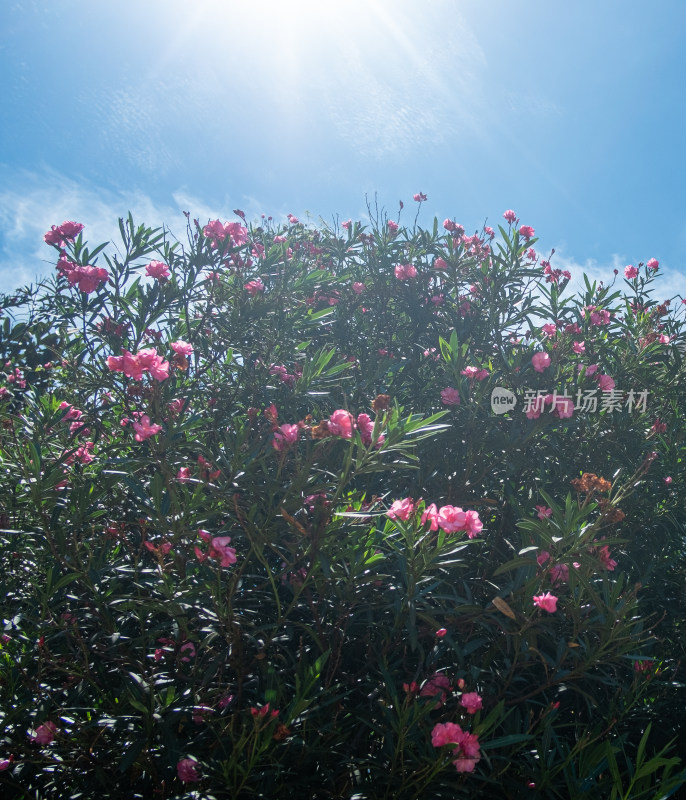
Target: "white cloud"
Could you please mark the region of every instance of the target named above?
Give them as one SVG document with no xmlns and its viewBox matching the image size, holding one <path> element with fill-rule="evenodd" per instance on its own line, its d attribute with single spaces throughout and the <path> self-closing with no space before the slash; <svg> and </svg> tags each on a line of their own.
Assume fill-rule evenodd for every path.
<svg viewBox="0 0 686 800">
<path fill-rule="evenodd" d="M 557 250 L 551 263 L 554 268 L 569 270 L 572 276 L 569 286 L 569 290 L 576 293 L 586 292 L 583 275 L 587 276 L 591 284 L 601 282 L 606 286 L 614 284 L 614 288 L 623 293 L 628 293 L 628 288 L 625 282 L 623 273 L 626 265 L 630 263 L 622 254 L 613 254 L 610 260 L 603 262 L 590 258 L 582 262 Z M 679 296 L 686 297 L 686 275 L 672 268 L 661 266 L 655 276 L 651 287 L 653 291 L 653 299 L 659 302 Z M 615 277 L 614 270 L 618 272 Z"/>
<path fill-rule="evenodd" d="M 124 191 L 102 191 L 93 186 L 70 179 L 50 170 L 42 173 L 4 169 L 0 170 L 3 186 L 0 190 L 0 291 L 9 293 L 22 286 L 53 273 L 56 260 L 54 250 L 44 243 L 43 235 L 53 225 L 68 219 L 78 221 L 85 225 L 84 233 L 92 246 L 110 240 L 113 250 L 120 239 L 118 220 L 131 212 L 135 221 L 153 227 L 167 226 L 177 236 L 182 237 L 186 224 L 182 211 L 188 211 L 202 222 L 212 218 L 233 218 L 232 209 L 238 205 L 227 200 L 219 207 L 209 205 L 183 191 L 175 192 L 167 203 L 158 203 L 142 192 Z M 249 219 L 259 202 L 249 197 L 245 211 Z"/>
</svg>

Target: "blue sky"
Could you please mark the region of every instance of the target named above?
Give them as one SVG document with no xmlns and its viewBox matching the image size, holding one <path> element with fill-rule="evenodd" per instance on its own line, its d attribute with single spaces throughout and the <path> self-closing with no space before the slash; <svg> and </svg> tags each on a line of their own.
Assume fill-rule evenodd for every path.
<svg viewBox="0 0 686 800">
<path fill-rule="evenodd" d="M 494 226 L 509 207 L 537 231 L 539 253 L 556 249 L 553 266 L 609 280 L 613 269 L 655 257 L 662 263 L 656 300 L 686 292 L 686 212 L 684 208 L 686 120 L 686 4 L 681 0 L 576 0 L 572 3 L 500 0 L 289 0 L 115 0 L 2 0 L 0 7 L 0 61 L 4 101 L 0 107 L 0 291 L 8 291 L 54 269 L 53 251 L 41 242 L 44 231 L 68 218 L 84 222 L 91 243 L 114 237 L 118 218 L 131 210 L 137 220 L 183 232 L 185 209 L 195 217 L 233 219 L 232 208 L 242 208 L 252 220 L 264 213 L 279 219 L 291 212 L 303 220 L 365 218 L 365 195 L 375 196 L 393 217 L 402 199 L 404 222 L 413 221 L 413 193 L 427 193 L 419 224 L 451 216 L 472 232 L 486 221 Z"/>
</svg>

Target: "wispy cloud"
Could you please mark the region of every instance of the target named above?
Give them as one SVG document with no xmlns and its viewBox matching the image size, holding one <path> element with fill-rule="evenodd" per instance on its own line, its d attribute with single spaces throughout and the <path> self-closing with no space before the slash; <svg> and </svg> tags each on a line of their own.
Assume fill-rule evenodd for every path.
<svg viewBox="0 0 686 800">
<path fill-rule="evenodd" d="M 616 289 L 624 293 L 628 293 L 628 288 L 624 281 L 623 269 L 629 262 L 625 256 L 616 253 L 607 261 L 603 262 L 590 258 L 582 262 L 557 250 L 553 259 L 553 267 L 568 270 L 573 275 L 569 285 L 569 290 L 576 293 L 586 292 L 583 274 L 587 276 L 590 282 L 602 283 L 606 286 L 614 285 Z M 653 299 L 660 302 L 677 297 L 686 297 L 686 275 L 674 269 L 662 266 L 657 273 L 652 284 L 653 294 Z"/>
<path fill-rule="evenodd" d="M 54 251 L 43 242 L 43 235 L 53 225 L 69 219 L 83 223 L 88 240 L 93 243 L 108 241 L 115 243 L 119 240 L 118 219 L 130 211 L 136 221 L 155 227 L 165 225 L 177 235 L 182 235 L 186 222 L 182 212 L 189 211 L 202 222 L 212 218 L 233 218 L 232 209 L 241 203 L 227 199 L 219 207 L 204 203 L 185 191 L 175 192 L 168 202 L 157 202 L 144 193 L 124 191 L 102 191 L 85 182 L 79 182 L 52 171 L 36 172 L 11 170 L 3 166 L 0 170 L 3 186 L 0 190 L 0 291 L 8 292 L 52 273 L 56 261 Z M 243 197 L 246 214 L 253 214 L 260 203 L 254 199 Z"/>
</svg>

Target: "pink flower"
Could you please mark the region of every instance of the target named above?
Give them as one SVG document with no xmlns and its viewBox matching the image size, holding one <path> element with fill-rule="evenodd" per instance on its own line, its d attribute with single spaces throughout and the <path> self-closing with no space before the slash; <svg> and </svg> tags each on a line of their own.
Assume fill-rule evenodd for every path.
<svg viewBox="0 0 686 800">
<path fill-rule="evenodd" d="M 436 724 L 432 731 L 432 746 L 437 747 L 448 745 L 456 745 L 452 753 L 458 757 L 453 763 L 458 772 L 472 772 L 480 758 L 480 746 L 477 736 L 462 730 L 459 725 L 450 722 Z"/>
<path fill-rule="evenodd" d="M 228 546 L 231 541 L 231 537 L 212 537 L 210 533 L 202 529 L 198 531 L 200 538 L 209 543 L 209 548 L 206 554 L 197 546 L 194 547 L 195 555 L 201 563 L 210 558 L 220 560 L 220 567 L 228 567 L 237 562 L 236 551 L 234 548 Z"/>
<path fill-rule="evenodd" d="M 515 222 L 517 217 L 516 216 L 515 212 L 512 210 L 507 210 L 503 215 L 504 219 L 509 223 L 513 223 Z"/>
<path fill-rule="evenodd" d="M 31 736 L 31 740 L 41 745 L 48 745 L 55 739 L 55 735 L 57 731 L 57 727 L 55 723 L 49 721 L 39 726 Z"/>
<path fill-rule="evenodd" d="M 165 361 L 156 352 L 153 348 L 150 348 L 139 351 L 136 357 L 142 370 L 147 370 L 153 378 L 159 381 L 163 381 L 169 377 L 169 362 Z"/>
<path fill-rule="evenodd" d="M 448 406 L 453 405 L 460 405 L 460 398 L 458 390 L 452 387 L 445 387 L 441 392 L 441 399 L 443 404 Z"/>
<path fill-rule="evenodd" d="M 137 355 L 133 355 L 129 351 L 122 349 L 123 356 L 108 356 L 107 365 L 111 371 L 123 372 L 126 376 L 136 380 L 141 380 L 144 371 L 148 371 L 154 378 L 161 381 L 169 377 L 169 362 L 165 361 L 150 347 L 140 351 Z"/>
<path fill-rule="evenodd" d="M 638 269 L 632 265 L 627 265 L 624 269 L 624 274 L 625 278 L 629 279 L 633 279 L 637 277 L 639 273 Z"/>
<path fill-rule="evenodd" d="M 475 692 L 471 692 L 469 693 L 464 693 L 460 700 L 460 705 L 465 708 L 468 714 L 472 715 L 474 714 L 483 707 L 481 696 Z"/>
<path fill-rule="evenodd" d="M 572 345 L 573 351 L 577 354 L 583 354 L 585 351 L 585 342 L 574 341 Z"/>
<path fill-rule="evenodd" d="M 483 524 L 477 512 L 472 510 L 465 511 L 465 518 L 464 529 L 466 530 L 468 538 L 472 539 L 477 537 L 483 528 Z"/>
<path fill-rule="evenodd" d="M 328 422 L 328 430 L 333 435 L 348 439 L 352 438 L 354 425 L 353 421 L 353 417 L 351 413 L 343 409 L 340 409 L 333 412 Z"/>
<path fill-rule="evenodd" d="M 550 613 L 556 613 L 558 598 L 547 591 L 546 593 L 538 596 L 534 596 L 533 599 L 534 605 Z"/>
<path fill-rule="evenodd" d="M 396 266 L 394 271 L 397 279 L 402 280 L 407 280 L 416 278 L 417 274 L 417 270 L 413 265 L 409 264 L 405 264 Z"/>
<path fill-rule="evenodd" d="M 420 692 L 420 697 L 431 698 L 438 698 L 433 708 L 440 708 L 445 702 L 447 695 L 445 693 L 451 690 L 450 682 L 446 675 L 439 673 L 434 673 L 424 684 Z"/>
<path fill-rule="evenodd" d="M 617 562 L 610 557 L 609 545 L 605 545 L 605 546 L 598 548 L 597 554 L 604 568 L 609 571 L 614 571 L 615 567 L 617 566 Z"/>
<path fill-rule="evenodd" d="M 401 500 L 394 501 L 386 514 L 390 519 L 398 519 L 406 521 L 415 513 L 415 506 L 412 498 L 407 497 Z"/>
<path fill-rule="evenodd" d="M 279 709 L 273 709 L 270 713 L 270 703 L 266 703 L 264 706 L 260 707 L 255 706 L 251 708 L 251 715 L 256 718 L 261 718 L 265 717 L 269 714 L 270 718 L 275 718 L 279 713 Z"/>
<path fill-rule="evenodd" d="M 198 762 L 190 758 L 183 758 L 177 764 L 177 774 L 180 781 L 185 783 L 196 782 L 200 780 L 200 777 L 197 771 Z"/>
<path fill-rule="evenodd" d="M 465 529 L 467 522 L 467 514 L 461 508 L 448 505 L 439 508 L 437 520 L 439 527 L 447 533 L 452 533 Z"/>
<path fill-rule="evenodd" d="M 135 440 L 141 442 L 156 435 L 163 430 L 162 426 L 158 424 L 151 424 L 150 417 L 146 414 L 140 414 L 138 421 L 133 421 L 133 426 L 135 433 Z"/>
<path fill-rule="evenodd" d="M 590 315 L 590 320 L 593 325 L 599 326 L 609 324 L 611 318 L 609 310 L 602 309 L 599 311 L 593 310 Z"/>
<path fill-rule="evenodd" d="M 375 424 L 365 412 L 358 415 L 356 422 L 357 428 L 360 433 L 361 439 L 363 444 L 368 447 L 372 444 L 372 437 Z M 386 438 L 383 434 L 378 434 L 375 444 L 378 448 Z"/>
<path fill-rule="evenodd" d="M 244 285 L 244 288 L 248 293 L 251 297 L 255 297 L 259 293 L 264 291 L 265 287 L 260 279 L 256 279 L 248 282 Z"/>
<path fill-rule="evenodd" d="M 92 266 L 74 266 L 67 274 L 67 279 L 71 286 L 76 285 L 82 291 L 87 294 L 96 290 L 101 284 L 106 283 L 109 279 L 109 274 L 106 269 Z"/>
<path fill-rule="evenodd" d="M 667 476 L 664 478 L 664 482 L 669 485 L 670 484 L 671 484 L 673 480 L 671 476 Z"/>
<path fill-rule="evenodd" d="M 445 270 L 448 269 L 448 265 L 446 261 L 441 257 L 437 257 L 433 263 L 433 268 Z"/>
<path fill-rule="evenodd" d="M 549 574 L 551 582 L 555 585 L 562 583 L 567 582 L 569 578 L 569 567 L 565 564 L 557 564 L 552 566 Z"/>
<path fill-rule="evenodd" d="M 172 547 L 172 543 L 167 541 L 161 542 L 158 546 L 153 542 L 147 541 L 143 544 L 149 551 L 153 552 L 156 556 L 160 557 L 165 556 L 171 551 Z"/>
<path fill-rule="evenodd" d="M 470 380 L 477 380 L 482 381 L 489 376 L 489 371 L 485 369 L 481 369 L 472 366 L 468 366 L 459 373 L 465 376 Z"/>
<path fill-rule="evenodd" d="M 428 199 L 426 194 L 419 192 L 421 193 L 414 194 L 413 196 L 413 200 L 417 202 L 420 202 L 425 201 Z"/>
<path fill-rule="evenodd" d="M 453 763 L 458 773 L 467 772 L 473 772 L 477 763 L 480 759 L 480 746 L 477 735 L 466 732 L 462 732 L 458 742 L 458 748 L 452 752 L 458 756 Z"/>
<path fill-rule="evenodd" d="M 651 269 L 656 270 L 659 268 L 659 263 L 655 258 L 651 258 L 647 263 L 646 266 Z"/>
<path fill-rule="evenodd" d="M 536 505 L 537 515 L 540 520 L 543 520 L 552 516 L 552 509 L 546 506 Z"/>
<path fill-rule="evenodd" d="M 445 637 L 447 633 L 447 629 L 443 628 L 439 628 L 435 633 L 436 638 L 441 638 Z"/>
<path fill-rule="evenodd" d="M 180 340 L 171 344 L 172 349 L 177 353 L 184 356 L 190 356 L 193 352 L 193 346 L 189 343 Z"/>
<path fill-rule="evenodd" d="M 299 428 L 297 424 L 283 424 L 274 431 L 274 438 L 271 445 L 278 451 L 280 452 L 288 448 L 298 440 Z"/>
<path fill-rule="evenodd" d="M 0 762 L 0 771 L 3 771 L 7 769 L 11 766 L 13 757 L 11 755 L 10 759 L 1 759 Z"/>
<path fill-rule="evenodd" d="M 152 260 L 146 267 L 146 276 L 152 277 L 158 280 L 166 280 L 171 276 L 167 265 L 163 262 Z"/>
<path fill-rule="evenodd" d="M 551 362 L 550 356 L 545 352 L 536 352 L 532 358 L 532 363 L 534 370 L 540 373 L 543 373 L 545 369 L 549 367 Z"/>
<path fill-rule="evenodd" d="M 436 531 L 439 529 L 438 516 L 438 510 L 435 504 L 430 504 L 421 515 L 421 524 L 423 525 L 429 522 L 431 531 Z"/>
<path fill-rule="evenodd" d="M 51 230 L 44 235 L 44 241 L 49 244 L 62 248 L 67 241 L 73 241 L 76 237 L 84 228 L 83 224 L 72 221 L 65 221 L 59 226 L 52 225 Z"/>
<path fill-rule="evenodd" d="M 391 220 L 387 220 L 387 226 L 392 235 L 396 233 L 398 233 L 397 232 L 399 228 L 398 224 Z"/>
<path fill-rule="evenodd" d="M 602 391 L 610 391 L 614 389 L 616 384 L 614 380 L 610 376 L 603 374 L 599 374 L 596 379 L 599 387 Z"/>
<path fill-rule="evenodd" d="M 184 653 L 188 653 L 188 655 L 182 656 L 180 660 L 184 663 L 189 663 L 196 655 L 196 650 L 195 645 L 191 642 L 184 642 L 179 649 L 179 655 Z"/>
<path fill-rule="evenodd" d="M 364 283 L 360 282 L 354 282 L 352 285 L 352 289 L 355 294 L 360 295 L 365 289 L 366 288 Z"/>
<path fill-rule="evenodd" d="M 556 335 L 557 331 L 557 325 L 550 323 L 542 326 L 542 329 L 548 338 L 552 338 Z"/>
<path fill-rule="evenodd" d="M 574 412 L 574 401 L 570 398 L 563 398 L 557 397 L 555 400 L 555 405 L 554 412 L 560 419 L 571 418 Z M 546 396 L 546 402 L 553 402 L 553 395 Z"/>
<path fill-rule="evenodd" d="M 431 736 L 432 740 L 432 746 L 439 747 L 457 744 L 463 733 L 461 727 L 454 723 L 449 722 L 436 724 L 432 730 Z"/>
<path fill-rule="evenodd" d="M 519 229 L 519 234 L 527 239 L 533 238 L 535 231 L 531 226 L 523 225 Z"/>
<path fill-rule="evenodd" d="M 186 467 L 180 467 L 177 473 L 177 480 L 181 483 L 188 483 L 191 477 L 191 472 L 190 468 Z"/>
</svg>

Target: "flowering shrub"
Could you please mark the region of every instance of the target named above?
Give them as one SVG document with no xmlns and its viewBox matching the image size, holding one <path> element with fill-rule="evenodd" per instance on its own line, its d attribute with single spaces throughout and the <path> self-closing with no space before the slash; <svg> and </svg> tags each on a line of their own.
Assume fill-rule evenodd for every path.
<svg viewBox="0 0 686 800">
<path fill-rule="evenodd" d="M 81 224 L 67 221 L 44 236 L 56 255 L 56 275 L 38 288 L 1 299 L 0 469 L 2 636 L 0 643 L 0 784 L 8 796 L 364 798 L 475 797 L 659 797 L 677 789 L 684 781 L 673 742 L 683 726 L 675 699 L 680 688 L 679 601 L 683 539 L 683 318 L 650 296 L 658 262 L 632 267 L 622 291 L 589 283 L 579 297 L 565 291 L 568 277 L 535 252 L 535 231 L 507 210 L 504 226 L 472 234 L 450 219 L 428 231 L 377 216 L 368 228 L 349 220 L 339 230 L 308 228 L 290 214 L 285 226 L 249 224 L 238 210 L 238 221 L 189 222 L 185 244 L 125 218 L 119 249 L 88 248 Z"/>
</svg>

